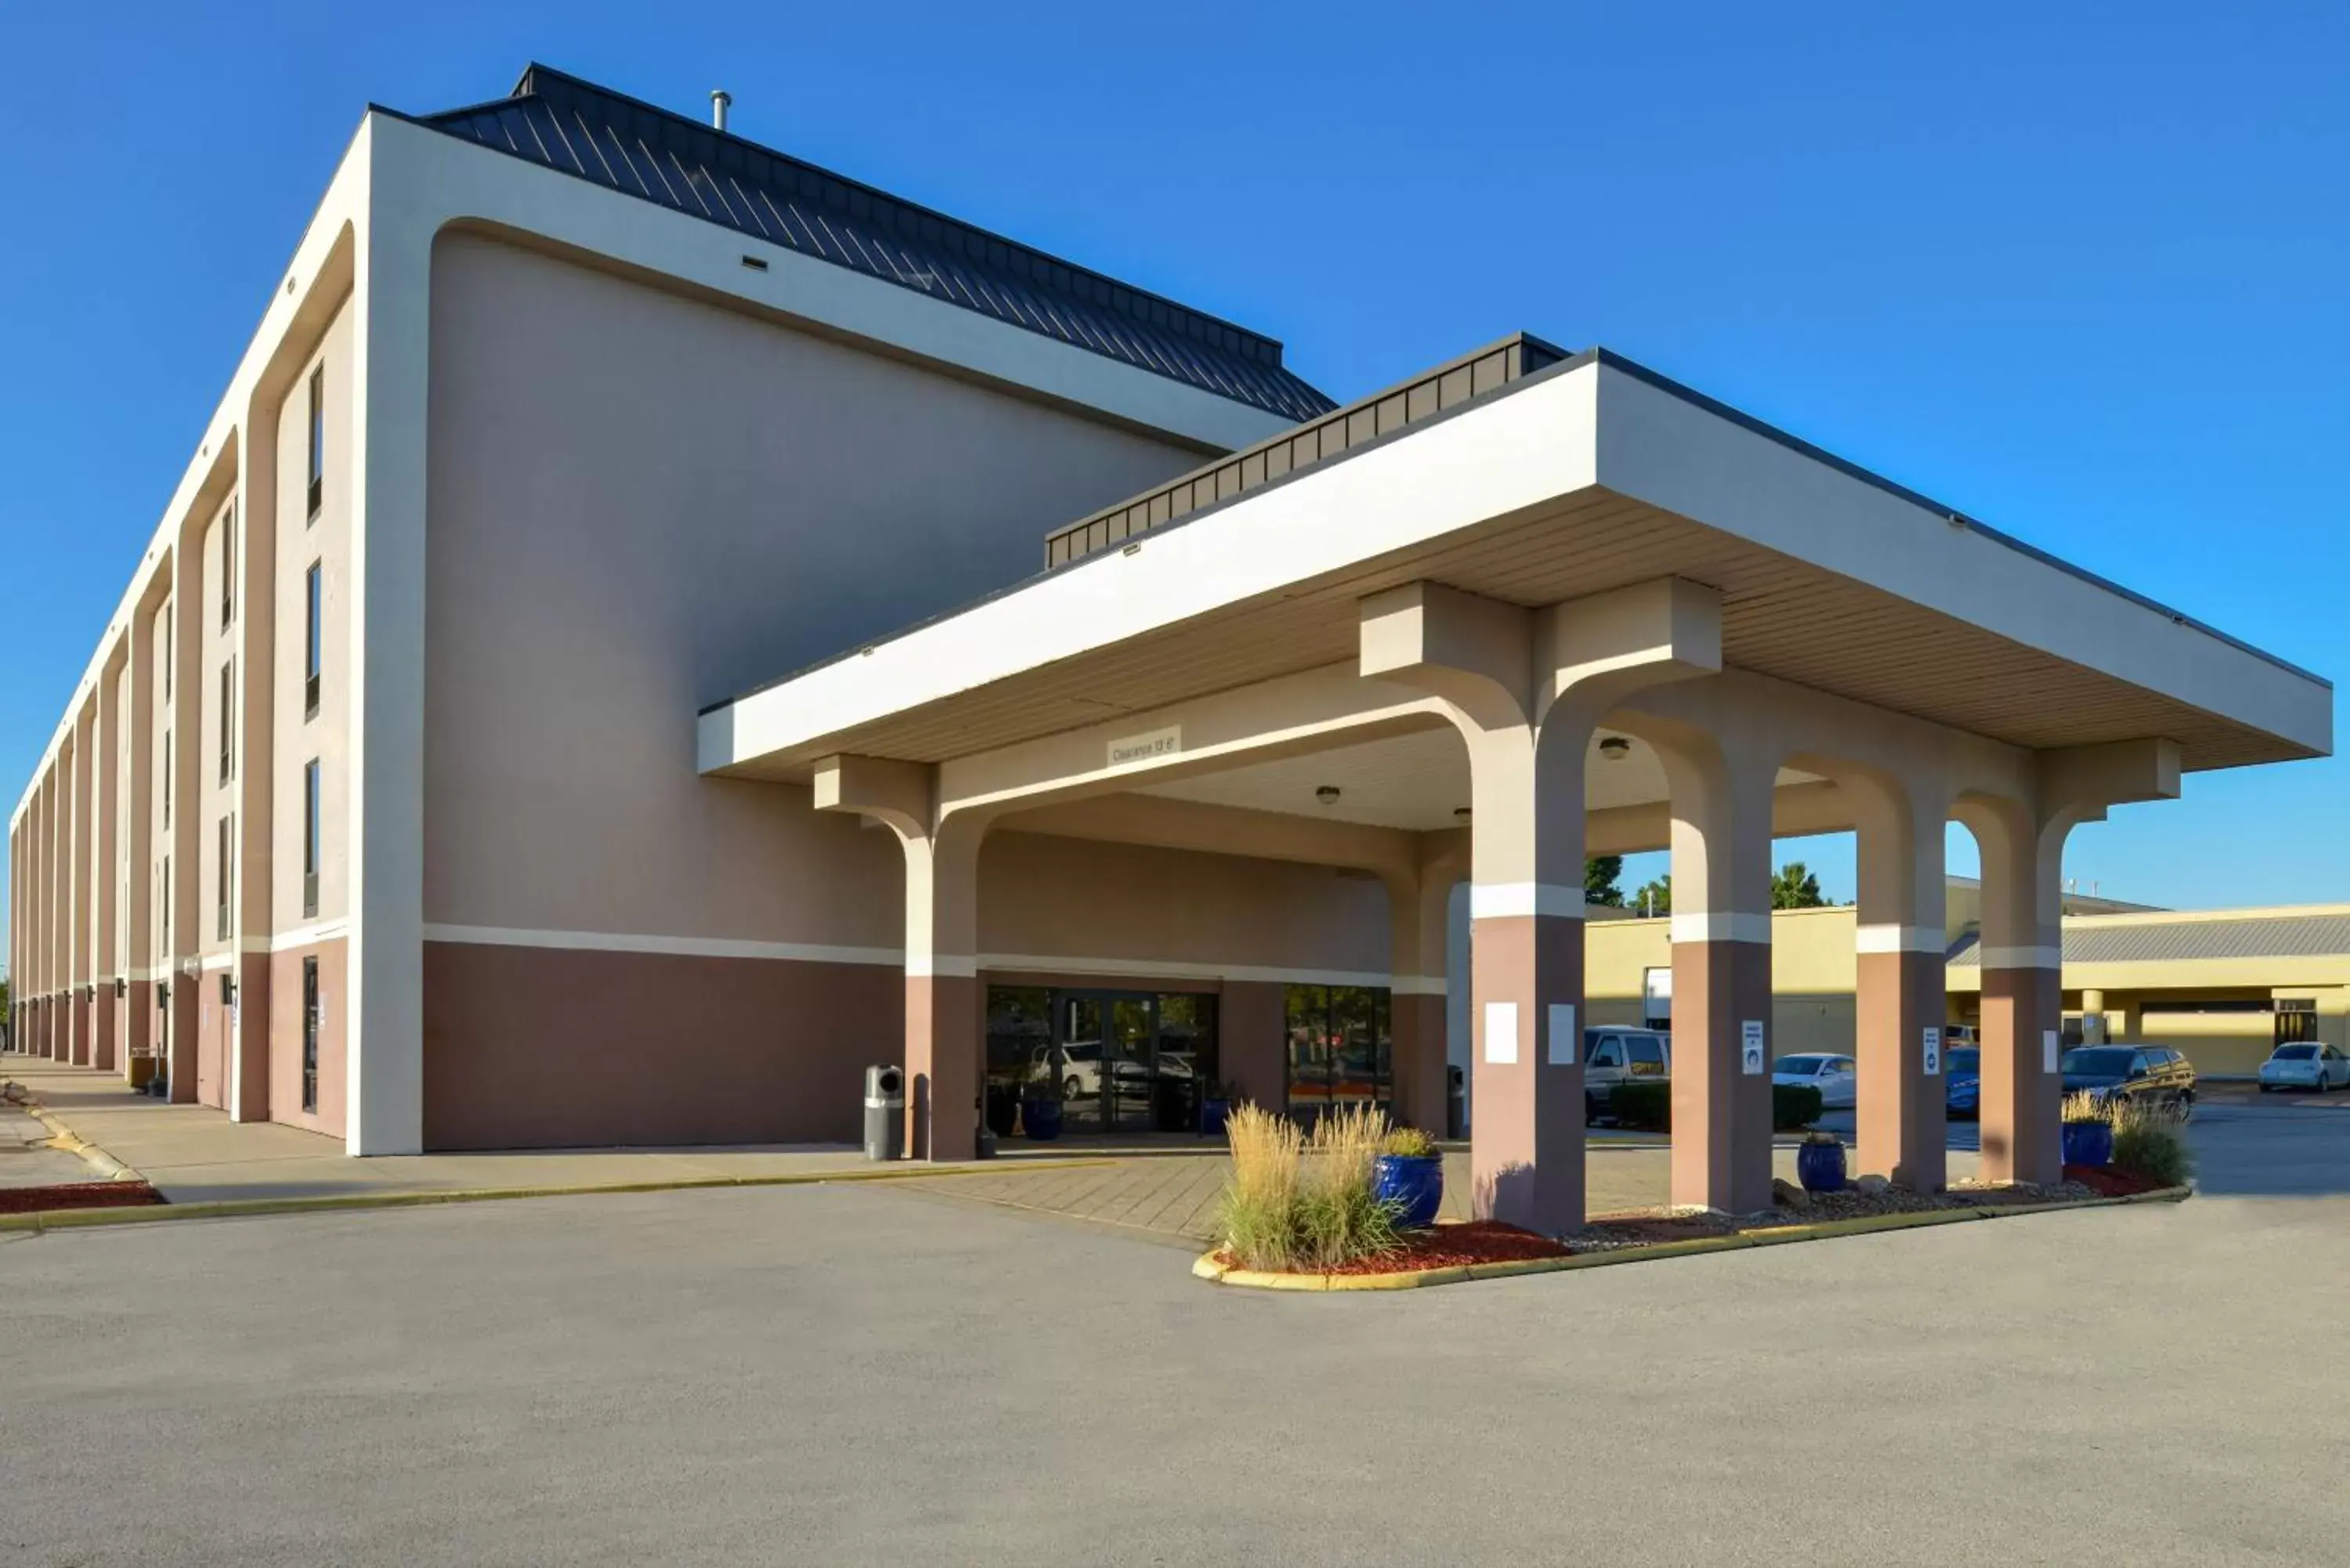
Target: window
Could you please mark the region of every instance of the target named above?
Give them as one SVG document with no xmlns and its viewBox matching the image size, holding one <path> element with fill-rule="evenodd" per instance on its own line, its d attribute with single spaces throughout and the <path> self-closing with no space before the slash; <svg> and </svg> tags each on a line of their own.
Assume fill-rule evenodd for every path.
<svg viewBox="0 0 2350 1568">
<path fill-rule="evenodd" d="M 318 1106 L 317 1087 L 319 1013 L 318 960 L 315 955 L 303 959 L 302 978 L 302 1091 L 301 1108 L 307 1113 L 316 1113 Z"/>
<path fill-rule="evenodd" d="M 324 429 L 324 366 L 313 369 L 308 383 L 307 518 L 314 522 L 320 513 L 323 496 Z"/>
<path fill-rule="evenodd" d="M 235 573 L 235 509 L 233 501 L 221 521 L 221 625 L 224 630 L 231 625 L 234 616 Z"/>
<path fill-rule="evenodd" d="M 1367 1104 L 1385 1111 L 1391 1098 L 1391 1048 L 1388 1029 L 1388 993 L 1385 989 L 1296 985 L 1287 987 L 1286 1001 L 1289 1110 L 1294 1118 L 1309 1120 L 1326 1109 L 1339 1109 Z"/>
<path fill-rule="evenodd" d="M 161 689 L 163 700 L 168 702 L 172 700 L 175 654 L 173 645 L 174 607 L 167 603 L 162 613 L 163 621 Z"/>
<path fill-rule="evenodd" d="M 305 767 L 304 806 L 303 918 L 315 918 L 319 910 L 318 886 L 321 838 L 320 762 L 313 758 Z"/>
<path fill-rule="evenodd" d="M 172 919 L 171 875 L 171 861 L 167 854 L 161 862 L 160 876 L 160 906 L 157 925 L 158 934 L 158 956 L 168 959 L 172 950 L 171 923 Z"/>
<path fill-rule="evenodd" d="M 233 861 L 232 839 L 233 832 L 231 815 L 222 815 L 217 824 L 217 867 L 216 940 L 224 940 L 229 938 L 231 926 L 231 893 Z"/>
<path fill-rule="evenodd" d="M 307 571 L 306 589 L 305 720 L 315 719 L 319 709 L 323 629 L 322 621 L 322 563 L 314 561 Z"/>
<path fill-rule="evenodd" d="M 1586 1065 L 1591 1068 L 1620 1068 L 1623 1064 L 1621 1036 L 1609 1034 L 1595 1039 L 1591 1032 L 1586 1032 Z"/>
<path fill-rule="evenodd" d="M 234 659 L 223 663 L 220 673 L 218 783 L 224 785 L 230 782 L 233 771 Z"/>
<path fill-rule="evenodd" d="M 167 829 L 171 826 L 172 796 L 172 737 L 170 730 L 166 729 L 161 735 L 161 811 L 162 826 Z"/>
</svg>

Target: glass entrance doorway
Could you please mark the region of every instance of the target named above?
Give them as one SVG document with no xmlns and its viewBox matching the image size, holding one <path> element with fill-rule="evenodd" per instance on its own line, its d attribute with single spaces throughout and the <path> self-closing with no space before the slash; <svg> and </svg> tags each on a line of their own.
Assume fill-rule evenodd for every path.
<svg viewBox="0 0 2350 1568">
<path fill-rule="evenodd" d="M 1009 1125 L 1011 1102 L 1045 1083 L 1058 1090 L 1065 1129 L 1073 1136 L 1196 1131 L 1202 1088 L 1214 1082 L 1217 1071 L 1216 997 L 1207 994 L 991 986 L 987 1045 L 990 1113 Z"/>
</svg>

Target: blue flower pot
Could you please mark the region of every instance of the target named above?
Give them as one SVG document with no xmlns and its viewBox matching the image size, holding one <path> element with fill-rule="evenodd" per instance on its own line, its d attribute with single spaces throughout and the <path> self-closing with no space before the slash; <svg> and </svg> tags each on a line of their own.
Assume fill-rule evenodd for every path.
<svg viewBox="0 0 2350 1568">
<path fill-rule="evenodd" d="M 1373 1196 L 1376 1200 L 1399 1207 L 1398 1224 L 1408 1229 L 1422 1229 L 1433 1223 L 1440 1207 L 1443 1189 L 1442 1158 L 1440 1155 L 1417 1156 L 1380 1155 L 1375 1160 Z"/>
<path fill-rule="evenodd" d="M 1199 1123 L 1199 1132 L 1201 1137 L 1219 1137 L 1224 1133 L 1232 1105 L 1228 1100 L 1211 1098 L 1201 1101 Z"/>
<path fill-rule="evenodd" d="M 1022 1102 L 1022 1121 L 1026 1138 L 1033 1141 L 1055 1141 L 1061 1134 L 1063 1123 L 1063 1106 L 1059 1101 L 1028 1097 Z"/>
<path fill-rule="evenodd" d="M 1796 1164 L 1801 1185 L 1808 1192 L 1824 1193 L 1842 1190 L 1846 1185 L 1846 1150 L 1841 1143 L 1816 1143 L 1808 1141 L 1798 1146 Z"/>
<path fill-rule="evenodd" d="M 2113 1157 L 2113 1133 L 2111 1124 L 2102 1121 L 2067 1121 L 2062 1127 L 2062 1158 L 2064 1164 L 2099 1168 L 2110 1166 Z"/>
</svg>

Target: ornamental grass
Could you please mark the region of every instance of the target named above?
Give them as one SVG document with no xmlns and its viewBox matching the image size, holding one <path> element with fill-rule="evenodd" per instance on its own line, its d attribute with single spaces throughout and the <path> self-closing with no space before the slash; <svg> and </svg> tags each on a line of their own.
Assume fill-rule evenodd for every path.
<svg viewBox="0 0 2350 1568">
<path fill-rule="evenodd" d="M 1385 1116 L 1367 1106 L 1326 1113 L 1306 1133 L 1293 1122 L 1253 1105 L 1237 1107 L 1226 1126 L 1234 1169 L 1223 1195 L 1221 1217 L 1223 1249 L 1243 1268 L 1270 1272 L 1323 1272 L 1394 1251 L 1399 1248 L 1398 1207 L 1373 1198 L 1374 1163 L 1389 1131 Z"/>
</svg>

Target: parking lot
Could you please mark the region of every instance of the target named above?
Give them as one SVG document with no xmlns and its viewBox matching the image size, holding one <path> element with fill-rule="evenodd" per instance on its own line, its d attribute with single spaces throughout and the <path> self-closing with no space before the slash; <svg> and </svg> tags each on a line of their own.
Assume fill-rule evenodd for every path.
<svg viewBox="0 0 2350 1568">
<path fill-rule="evenodd" d="M 1531 1561 L 1881 1563 L 2002 1562 L 2337 1563 L 2350 1513 L 2337 1458 L 2350 1441 L 2327 1326 L 2350 1273 L 2350 1114 L 2246 1106 L 2198 1118 L 2215 1193 L 2187 1204 L 2087 1211 L 1388 1296 L 1291 1298 L 1222 1290 L 1189 1279 L 1181 1252 L 1107 1230 L 877 1186 L 603 1195 L 438 1209 L 152 1224 L 0 1241 L 9 1381 L 0 1409 L 0 1561 L 41 1564 L 1017 1562 L 1025 1564 Z"/>
</svg>

